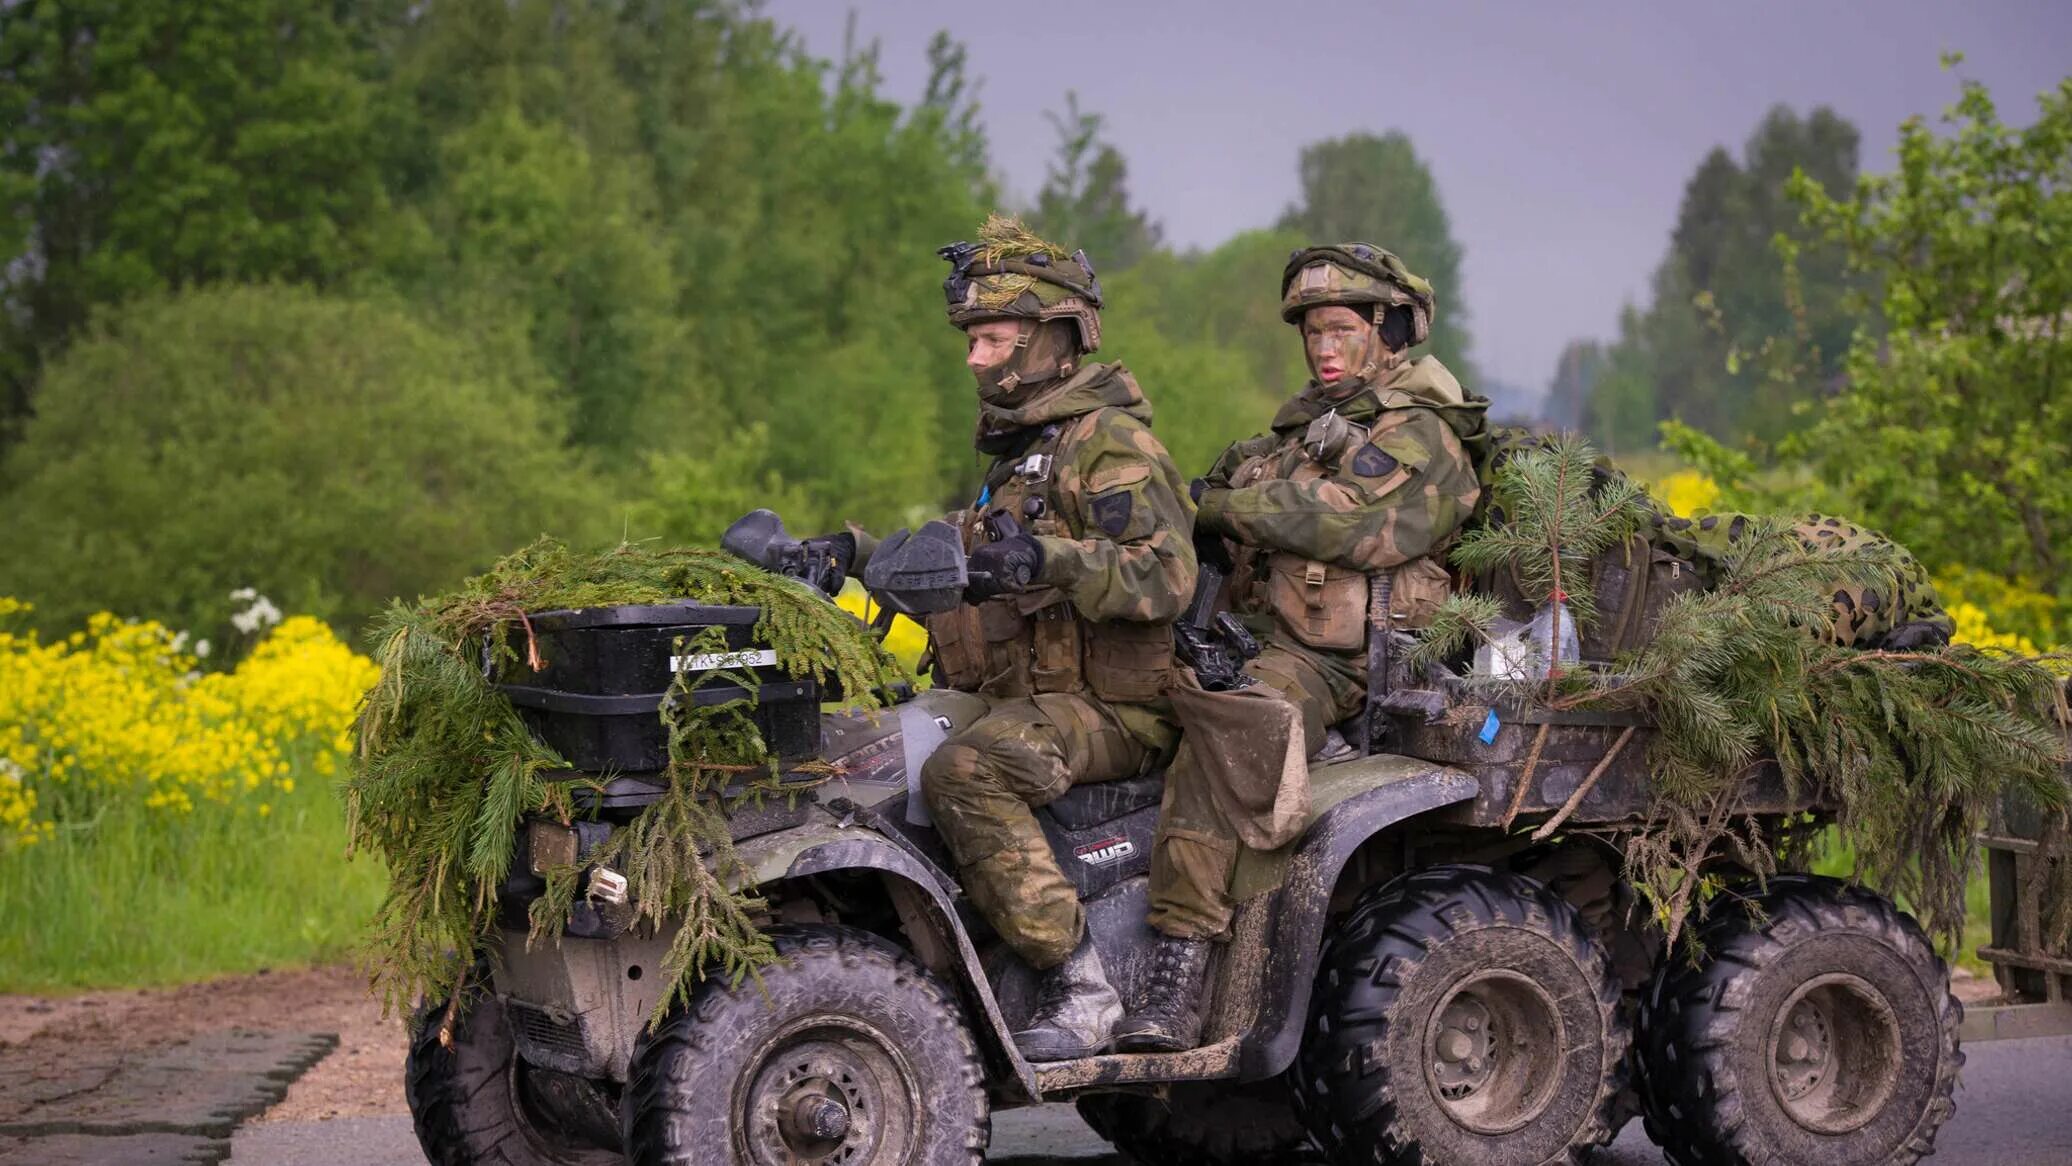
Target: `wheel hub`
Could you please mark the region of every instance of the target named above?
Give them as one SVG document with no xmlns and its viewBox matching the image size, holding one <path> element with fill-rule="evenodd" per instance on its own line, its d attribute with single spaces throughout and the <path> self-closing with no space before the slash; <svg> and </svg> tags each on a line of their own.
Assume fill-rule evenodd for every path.
<svg viewBox="0 0 2072 1166">
<path fill-rule="evenodd" d="M 1476 996 L 1464 993 L 1453 1000 L 1440 1015 L 1440 1031 L 1434 1042 L 1436 1057 L 1433 1068 L 1441 1096 L 1449 1100 L 1462 1100 L 1487 1085 L 1494 1071 L 1492 1052 L 1495 1034 L 1487 1006 Z"/>
<path fill-rule="evenodd" d="M 904 1160 L 923 1114 L 910 1075 L 896 1054 L 868 1035 L 837 1029 L 821 1029 L 796 1034 L 773 1047 L 752 1071 L 745 1097 L 744 1131 L 749 1161 L 759 1166 L 861 1166 L 865 1163 Z"/>
<path fill-rule="evenodd" d="M 1451 1120 L 1479 1134 L 1500 1134 L 1522 1127 L 1540 1114 L 1553 1099 L 1560 1074 L 1564 1031 L 1559 1011 L 1544 989 L 1528 978 L 1506 969 L 1469 975 L 1455 985 L 1432 1015 L 1424 1040 L 1427 1085 Z"/>
<path fill-rule="evenodd" d="M 1888 1102 L 1897 1084 L 1902 1057 L 1898 1025 L 1891 1006 L 1880 991 L 1860 977 L 1841 973 L 1816 977 L 1799 986 L 1779 1009 L 1767 1042 L 1771 1091 L 1790 1119 L 1807 1129 L 1826 1134 L 1846 1133 L 1868 1124 Z"/>
</svg>

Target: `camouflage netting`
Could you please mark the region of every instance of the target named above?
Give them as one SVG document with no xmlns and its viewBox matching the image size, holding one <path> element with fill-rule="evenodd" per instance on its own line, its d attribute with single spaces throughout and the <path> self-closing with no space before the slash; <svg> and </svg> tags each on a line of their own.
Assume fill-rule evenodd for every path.
<svg viewBox="0 0 2072 1166">
<path fill-rule="evenodd" d="M 1720 541 L 1705 569 L 1711 586 L 1675 596 L 1660 613 L 1646 641 L 1621 651 L 1608 667 L 1567 667 L 1524 681 L 1499 682 L 1500 696 L 1562 708 L 1639 709 L 1656 728 L 1650 758 L 1657 798 L 1639 835 L 1622 837 L 1628 874 L 1672 937 L 1721 884 L 1719 860 L 1762 875 L 1809 860 L 1829 821 L 1855 858 L 1855 878 L 1905 902 L 1933 933 L 1953 942 L 1962 928 L 1965 881 L 1977 863 L 1977 835 L 2003 797 L 2013 794 L 2057 818 L 2067 805 L 2065 660 L 2025 657 L 1958 644 L 1922 650 L 1863 649 L 1848 636 L 1865 626 L 1836 602 L 1843 595 L 1905 596 L 1918 564 L 1883 538 L 1810 537 L 1791 519 L 1744 518 L 1734 539 Z M 1586 447 L 1564 440 L 1512 452 L 1494 474 L 1491 518 L 1465 533 L 1452 559 L 1473 573 L 1508 569 L 1535 601 L 1565 590 L 1575 618 L 1590 620 L 1589 569 L 1593 556 L 1638 532 L 1662 529 L 1659 509 L 1620 476 L 1608 477 Z M 1487 594 L 1465 594 L 1450 601 L 1411 657 L 1415 663 L 1444 658 L 1490 632 L 1500 608 Z M 1749 774 L 1774 760 L 1793 794 L 1806 793 L 1824 812 L 1775 830 L 1744 809 Z M 2055 900 L 2072 903 L 2072 864 L 2060 863 Z M 2068 919 L 2053 921 L 2062 943 Z"/>
<path fill-rule="evenodd" d="M 792 677 L 831 681 L 857 705 L 869 707 L 879 692 L 910 677 L 860 623 L 811 590 L 714 550 L 623 547 L 592 555 L 544 539 L 504 559 L 451 594 L 389 608 L 374 631 L 382 677 L 363 702 L 358 724 L 358 766 L 345 787 L 352 844 L 381 854 L 391 875 L 367 951 L 373 981 L 388 1007 L 404 1010 L 417 998 L 460 1000 L 465 976 L 493 933 L 497 889 L 506 876 L 521 818 L 530 813 L 571 821 L 573 791 L 585 780 L 549 780 L 568 765 L 529 732 L 511 705 L 484 675 L 484 660 L 516 662 L 532 651 L 524 615 L 548 610 L 677 601 L 757 606 L 763 613 L 753 632 Z M 680 924 L 661 970 L 673 988 L 658 1004 L 657 1017 L 699 978 L 715 970 L 737 980 L 774 956 L 742 885 L 724 814 L 742 799 L 774 795 L 778 774 L 744 700 L 700 709 L 683 699 L 663 703 L 669 743 L 668 792 L 587 860 L 607 863 L 625 875 L 643 925 Z M 579 872 L 571 867 L 547 872 L 548 894 L 532 906 L 530 942 L 553 942 L 570 915 Z M 698 675 L 731 681 L 754 693 L 755 678 L 720 673 Z M 693 639 L 680 651 L 714 651 L 725 645 Z"/>
</svg>

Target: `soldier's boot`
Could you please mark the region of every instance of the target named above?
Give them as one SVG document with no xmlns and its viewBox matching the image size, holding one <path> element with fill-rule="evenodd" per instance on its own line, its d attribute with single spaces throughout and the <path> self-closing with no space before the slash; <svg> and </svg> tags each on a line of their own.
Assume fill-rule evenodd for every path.
<svg viewBox="0 0 2072 1166">
<path fill-rule="evenodd" d="M 1198 1046 L 1202 1021 L 1201 1003 L 1211 945 L 1209 940 L 1161 936 L 1154 950 L 1141 1002 L 1114 1027 L 1115 1043 L 1120 1052 L 1177 1052 Z"/>
<path fill-rule="evenodd" d="M 1109 1047 L 1111 1031 L 1122 1010 L 1119 994 L 1106 977 L 1102 962 L 1089 931 L 1064 962 L 1046 972 L 1040 986 L 1036 1010 L 1025 1028 L 1013 1034 L 1013 1040 L 1024 1058 L 1032 1062 L 1060 1061 L 1099 1054 Z"/>
</svg>

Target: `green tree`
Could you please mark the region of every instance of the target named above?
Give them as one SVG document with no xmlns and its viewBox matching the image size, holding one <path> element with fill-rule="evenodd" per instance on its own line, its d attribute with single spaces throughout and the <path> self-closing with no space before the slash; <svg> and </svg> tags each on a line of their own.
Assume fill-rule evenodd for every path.
<svg viewBox="0 0 2072 1166">
<path fill-rule="evenodd" d="M 562 429 L 540 408 L 542 374 L 519 354 L 489 352 L 413 321 L 394 306 L 341 299 L 287 286 L 259 285 L 147 297 L 109 315 L 48 367 L 36 416 L 3 467 L 18 552 L 0 561 L 0 592 L 31 598 L 46 621 L 61 626 L 103 608 L 205 632 L 224 616 L 228 591 L 252 585 L 288 609 L 312 611 L 346 625 L 358 625 L 394 596 L 436 592 L 545 531 L 586 540 L 610 523 L 593 477 L 564 447 Z"/>
<path fill-rule="evenodd" d="M 1815 426 L 1789 451 L 1815 460 L 1826 478 L 1860 501 L 1861 510 L 1931 564 L 1967 565 L 2026 580 L 2060 596 L 2072 594 L 2072 479 L 2065 471 L 2072 445 L 2072 231 L 2072 78 L 2040 96 L 2037 118 L 2024 129 L 2005 125 L 1984 86 L 1966 81 L 1940 132 L 1918 116 L 1901 125 L 1896 172 L 1864 176 L 1843 194 L 1810 173 L 1794 178 L 1790 193 L 1804 206 L 1807 223 L 1845 250 L 1850 267 L 1880 287 L 1877 324 L 1859 327 L 1847 351 L 1845 389 L 1826 403 Z"/>
<path fill-rule="evenodd" d="M 1605 363 L 1604 345 L 1594 340 L 1573 340 L 1566 345 L 1557 360 L 1556 372 L 1548 387 L 1543 408 L 1544 420 L 1557 430 L 1578 431 L 1584 427 L 1588 406 Z"/>
<path fill-rule="evenodd" d="M 1118 317 L 1147 318 L 1166 336 L 1181 344 L 1213 347 L 1238 361 L 1250 383 L 1264 396 L 1268 407 L 1301 387 L 1308 378 L 1299 336 L 1280 316 L 1279 280 L 1291 253 L 1304 245 L 1304 237 L 1291 230 L 1244 231 L 1210 251 L 1181 255 L 1162 250 L 1106 284 Z"/>
<path fill-rule="evenodd" d="M 1392 250 L 1435 287 L 1438 308 L 1427 350 L 1438 356 L 1470 387 L 1475 374 L 1469 360 L 1470 337 L 1460 269 L 1462 249 L 1452 236 L 1450 222 L 1432 175 L 1406 135 L 1393 130 L 1387 134 L 1355 133 L 1305 146 L 1298 162 L 1302 201 L 1285 212 L 1279 226 L 1301 233 L 1310 244 L 1364 240 Z"/>
<path fill-rule="evenodd" d="M 1823 106 L 1802 117 L 1781 105 L 1770 110 L 1750 136 L 1738 161 L 1723 147 L 1709 151 L 1686 184 L 1668 251 L 1654 274 L 1647 307 L 1624 315 L 1607 367 L 1588 410 L 1594 433 L 1614 448 L 1635 449 L 1650 443 L 1658 421 L 1675 418 L 1728 439 L 1769 443 L 1803 424 L 1802 410 L 1834 380 L 1854 321 L 1844 303 L 1851 284 L 1838 250 L 1802 247 L 1810 237 L 1784 190 L 1795 169 L 1833 185 L 1847 185 L 1856 175 L 1859 134 L 1851 124 Z M 1768 375 L 1765 348 L 1790 335 L 1801 362 L 1790 378 Z M 1787 287 L 1777 241 L 1803 248 L 1796 284 Z"/>
<path fill-rule="evenodd" d="M 173 0 L 24 0 L 0 5 L 0 447 L 30 413 L 38 368 L 101 307 L 142 293 L 227 280 L 336 281 L 376 248 L 386 202 L 374 148 L 371 89 L 351 30 L 336 20 L 337 5 L 316 0 L 225 0 L 201 5 Z"/>
<path fill-rule="evenodd" d="M 1127 180 L 1127 164 L 1117 148 L 1102 139 L 1103 116 L 1081 109 L 1075 92 L 1067 91 L 1065 113 L 1045 112 L 1058 137 L 1058 150 L 1032 216 L 1037 230 L 1072 247 L 1083 248 L 1098 270 L 1119 272 L 1132 266 L 1160 248 L 1162 230 L 1143 210 L 1131 208 Z"/>
</svg>

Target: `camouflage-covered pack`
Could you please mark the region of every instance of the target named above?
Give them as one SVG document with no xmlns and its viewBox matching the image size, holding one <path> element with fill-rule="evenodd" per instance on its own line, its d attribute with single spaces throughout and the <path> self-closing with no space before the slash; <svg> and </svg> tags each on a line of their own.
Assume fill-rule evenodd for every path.
<svg viewBox="0 0 2072 1166">
<path fill-rule="evenodd" d="M 1653 500 L 1648 525 L 1625 544 L 1600 555 L 1591 569 L 1597 609 L 1591 625 L 1583 629 L 1581 648 L 1585 659 L 1604 660 L 1648 642 L 1662 610 L 1677 594 L 1713 587 L 1728 554 L 1757 531 L 1758 516 L 1730 512 L 1684 519 Z M 1946 643 L 1954 626 L 1942 608 L 1924 566 L 1883 534 L 1838 517 L 1811 514 L 1792 519 L 1792 527 L 1806 550 L 1890 549 L 1895 567 L 1894 594 L 1838 578 L 1831 586 L 1835 610 L 1834 637 L 1842 646 L 1908 648 Z M 1489 434 L 1489 455 L 1480 470 L 1486 486 L 1505 457 L 1516 450 L 1542 447 L 1545 438 L 1525 429 L 1503 428 Z M 1513 581 L 1495 573 L 1473 581 L 1471 588 L 1505 598 L 1511 618 L 1527 618 L 1531 608 Z M 1602 480 L 1625 476 L 1608 459 L 1598 458 L 1594 471 Z M 1502 521 L 1501 514 L 1490 514 L 1487 495 L 1477 521 Z"/>
<path fill-rule="evenodd" d="M 1392 607 L 1399 621 L 1417 627 L 1448 593 L 1445 568 L 1435 556 L 1474 510 L 1480 491 L 1469 447 L 1480 444 L 1487 401 L 1469 397 L 1436 357 L 1395 365 L 1376 383 L 1341 399 L 1315 383 L 1280 409 L 1271 432 L 1230 446 L 1207 475 L 1196 527 L 1238 544 L 1240 602 L 1273 613 L 1282 630 L 1310 647 L 1348 652 L 1364 645 L 1368 572 L 1396 570 Z"/>
<path fill-rule="evenodd" d="M 1927 571 L 1913 555 L 1881 533 L 1836 516 L 1809 514 L 1792 519 L 1792 530 L 1807 551 L 1870 550 L 1890 555 L 1895 569 L 1890 591 L 1840 579 L 1831 584 L 1835 641 L 1845 646 L 1907 648 L 1947 642 L 1955 626 L 1943 608 Z M 1754 516 L 1726 513 L 1692 519 L 1666 515 L 1657 520 L 1657 542 L 1678 554 L 1717 563 L 1754 530 Z"/>
</svg>

